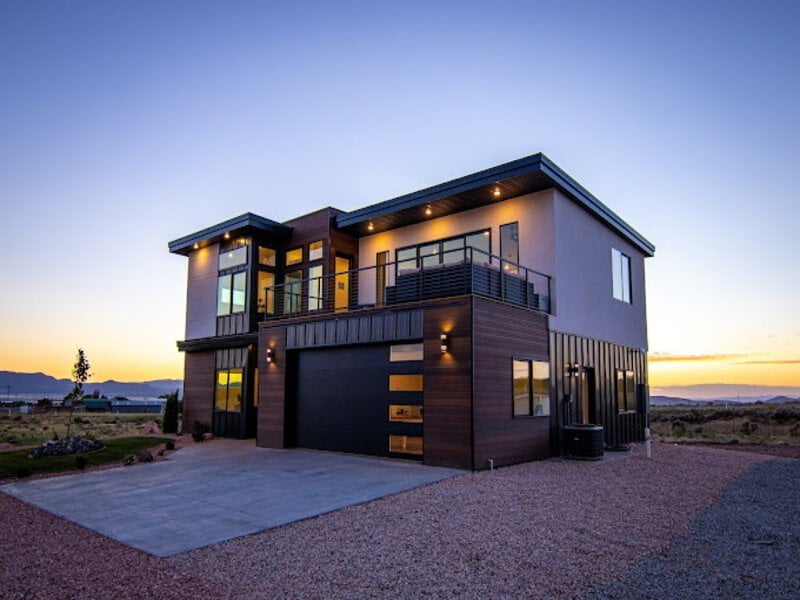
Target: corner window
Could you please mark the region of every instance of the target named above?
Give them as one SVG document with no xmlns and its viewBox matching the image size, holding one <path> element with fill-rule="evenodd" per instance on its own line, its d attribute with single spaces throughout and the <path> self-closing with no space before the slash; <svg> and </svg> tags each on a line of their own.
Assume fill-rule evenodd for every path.
<svg viewBox="0 0 800 600">
<path fill-rule="evenodd" d="M 542 361 L 536 361 L 513 359 L 513 416 L 550 416 L 549 369 L 549 363 Z"/>
<path fill-rule="evenodd" d="M 623 302 L 631 303 L 630 257 L 612 247 L 612 285 L 614 298 Z"/>
<path fill-rule="evenodd" d="M 311 261 L 319 260 L 323 258 L 323 241 L 320 240 L 310 243 L 308 249 L 308 260 Z"/>
<path fill-rule="evenodd" d="M 241 406 L 243 374 L 243 369 L 225 369 L 217 371 L 214 408 L 216 411 L 233 412 L 241 412 Z"/>
<path fill-rule="evenodd" d="M 265 266 L 272 267 L 276 267 L 276 252 L 274 249 L 266 247 L 259 247 L 259 264 Z"/>
<path fill-rule="evenodd" d="M 222 270 L 246 264 L 247 262 L 247 246 L 239 246 L 241 247 L 219 253 L 218 266 L 219 270 Z"/>
<path fill-rule="evenodd" d="M 519 245 L 518 222 L 500 225 L 500 253 L 502 261 L 502 267 L 505 272 L 516 274 L 518 273 L 519 254 Z"/>
<path fill-rule="evenodd" d="M 286 266 L 298 264 L 303 262 L 303 248 L 301 247 L 291 249 L 286 251 L 285 262 Z"/>
<path fill-rule="evenodd" d="M 636 398 L 634 372 L 626 370 L 616 370 L 616 386 L 617 406 L 618 412 L 636 412 Z"/>
<path fill-rule="evenodd" d="M 310 311 L 322 309 L 323 305 L 323 278 L 322 280 L 323 269 L 322 265 L 316 265 L 309 268 L 308 297 L 308 310 Z"/>
</svg>

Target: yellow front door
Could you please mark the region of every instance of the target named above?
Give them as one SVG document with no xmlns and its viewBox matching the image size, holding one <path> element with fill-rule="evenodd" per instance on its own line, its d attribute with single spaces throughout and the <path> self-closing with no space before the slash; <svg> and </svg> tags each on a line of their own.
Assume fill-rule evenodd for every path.
<svg viewBox="0 0 800 600">
<path fill-rule="evenodd" d="M 336 256 L 335 261 L 335 280 L 334 307 L 336 311 L 341 311 L 346 310 L 349 306 L 350 276 L 349 272 L 351 268 L 351 263 L 349 258 Z"/>
</svg>

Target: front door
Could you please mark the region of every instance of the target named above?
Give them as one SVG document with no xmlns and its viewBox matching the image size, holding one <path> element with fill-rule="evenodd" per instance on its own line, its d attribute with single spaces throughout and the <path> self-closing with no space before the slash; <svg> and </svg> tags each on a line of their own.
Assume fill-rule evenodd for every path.
<svg viewBox="0 0 800 600">
<path fill-rule="evenodd" d="M 580 403 L 580 414 L 579 416 L 581 424 L 594 424 L 595 416 L 594 378 L 594 369 L 587 367 L 580 368 L 580 395 L 579 399 Z"/>
<path fill-rule="evenodd" d="M 350 301 L 350 280 L 351 260 L 350 258 L 336 255 L 335 260 L 335 278 L 334 307 L 336 311 L 344 311 L 349 307 Z"/>
</svg>

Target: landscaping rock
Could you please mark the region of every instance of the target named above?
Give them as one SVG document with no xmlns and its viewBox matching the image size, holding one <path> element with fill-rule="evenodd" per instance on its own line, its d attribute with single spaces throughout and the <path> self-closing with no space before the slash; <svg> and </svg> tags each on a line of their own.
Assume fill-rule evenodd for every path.
<svg viewBox="0 0 800 600">
<path fill-rule="evenodd" d="M 144 449 L 140 451 L 137 457 L 139 463 L 148 463 L 153 462 L 154 459 L 152 455 L 149 450 Z"/>
<path fill-rule="evenodd" d="M 30 457 L 34 459 L 49 456 L 63 456 L 88 452 L 103 448 L 103 443 L 98 440 L 94 440 L 84 437 L 69 437 L 59 440 L 51 440 L 40 446 L 32 450 Z"/>
<path fill-rule="evenodd" d="M 213 433 L 207 432 L 203 434 L 203 441 L 209 441 L 214 439 Z"/>
</svg>

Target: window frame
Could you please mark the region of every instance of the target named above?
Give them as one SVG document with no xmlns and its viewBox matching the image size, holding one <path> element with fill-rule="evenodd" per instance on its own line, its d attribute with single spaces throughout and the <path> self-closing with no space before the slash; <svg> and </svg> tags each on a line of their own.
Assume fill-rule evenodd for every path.
<svg viewBox="0 0 800 600">
<path fill-rule="evenodd" d="M 306 303 L 308 312 L 321 311 L 324 307 L 324 268 L 322 263 L 308 266 L 307 287 L 308 287 Z M 312 283 L 317 283 L 319 297 L 312 297 Z M 314 271 L 319 268 L 319 275 L 312 275 L 312 271 Z"/>
<path fill-rule="evenodd" d="M 304 246 L 301 245 L 297 247 L 286 249 L 284 257 L 284 268 L 292 267 L 296 265 L 302 265 L 305 261 L 305 257 Z M 300 251 L 300 259 L 296 261 L 289 262 L 289 254 L 296 251 Z"/>
<path fill-rule="evenodd" d="M 409 262 L 414 261 L 415 266 L 412 269 L 420 269 L 421 260 L 420 249 L 423 247 L 438 245 L 438 252 L 424 256 L 436 256 L 438 259 L 437 266 L 449 264 L 443 261 L 444 243 L 460 239 L 464 240 L 463 252 L 466 260 L 466 239 L 471 236 L 478 235 L 485 235 L 488 231 L 488 243 L 489 249 L 487 258 L 490 263 L 492 251 L 492 227 L 484 228 L 444 238 L 426 241 L 401 247 L 395 248 L 395 276 L 399 271 L 400 262 Z M 408 250 L 414 250 L 414 257 L 400 260 L 399 253 Z"/>
<path fill-rule="evenodd" d="M 616 300 L 628 304 L 632 304 L 632 295 L 631 256 L 612 246 L 611 250 L 612 264 L 611 262 L 612 273 L 612 297 Z M 616 292 L 619 283 L 619 296 Z M 617 262 L 619 256 L 619 265 Z"/>
<path fill-rule="evenodd" d="M 245 369 L 242 367 L 233 367 L 235 368 L 215 369 L 213 411 L 218 413 L 235 414 L 243 414 L 245 379 Z M 237 371 L 241 376 L 239 385 L 240 395 L 238 402 L 239 410 L 232 411 L 227 408 L 230 406 L 230 388 L 231 374 Z M 225 409 L 221 409 L 217 407 L 218 402 L 219 378 L 221 373 L 226 373 L 225 396 Z"/>
<path fill-rule="evenodd" d="M 513 419 L 537 419 L 550 418 L 552 412 L 551 407 L 552 402 L 551 379 L 552 378 L 551 367 L 549 360 L 536 359 L 525 356 L 512 356 L 511 361 L 511 414 Z M 528 412 L 525 414 L 516 414 L 514 382 L 514 362 L 523 362 L 527 363 L 528 381 Z M 547 384 L 547 396 L 546 413 L 540 415 L 534 414 L 534 398 L 537 394 L 535 392 L 534 363 L 540 363 L 547 366 L 548 371 Z"/>
<path fill-rule="evenodd" d="M 637 389 L 635 372 L 633 370 L 617 368 L 615 371 L 615 397 L 617 414 L 634 414 L 638 413 Z M 620 406 L 624 403 L 624 409 Z"/>
<path fill-rule="evenodd" d="M 499 225 L 499 252 L 502 270 L 511 274 L 518 274 L 520 261 L 519 258 L 520 251 L 519 226 L 519 220 Z M 516 256 L 513 260 L 505 258 L 503 250 L 503 234 L 504 228 L 512 227 L 513 225 L 516 229 L 516 234 L 517 238 L 515 242 L 516 246 Z M 502 269 L 502 264 L 511 262 L 510 268 Z"/>
<path fill-rule="evenodd" d="M 321 239 L 309 242 L 307 250 L 307 261 L 309 262 L 320 261 L 324 259 L 324 240 Z M 318 257 L 313 257 L 311 253 L 317 251 L 312 249 L 313 244 L 319 244 L 319 253 L 320 253 Z"/>
</svg>

